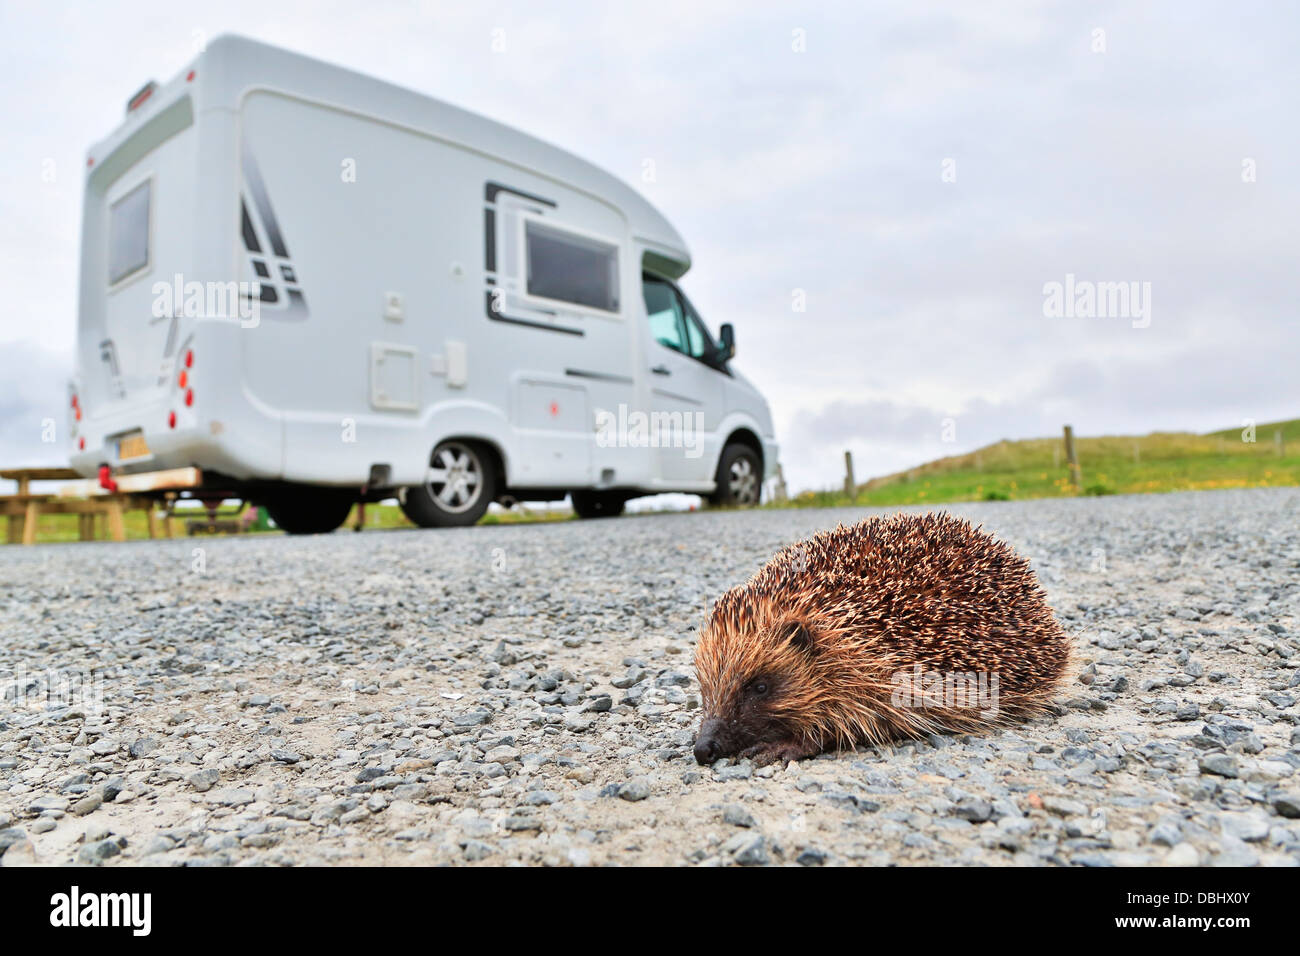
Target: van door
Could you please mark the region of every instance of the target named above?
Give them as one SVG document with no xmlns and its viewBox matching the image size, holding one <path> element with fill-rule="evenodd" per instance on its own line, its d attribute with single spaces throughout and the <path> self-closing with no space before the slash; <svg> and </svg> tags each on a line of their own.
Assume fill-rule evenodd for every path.
<svg viewBox="0 0 1300 956">
<path fill-rule="evenodd" d="M 646 451 L 627 445 L 610 425 L 631 405 L 636 381 L 628 318 L 639 312 L 623 293 L 625 220 L 616 209 L 554 184 L 545 186 L 545 195 L 534 195 L 532 182 L 520 187 L 490 180 L 485 187 L 486 260 L 486 352 L 511 381 L 514 444 L 510 479 L 514 488 L 636 487 L 649 469 L 638 466 Z"/>
<path fill-rule="evenodd" d="M 713 481 L 717 457 L 725 373 L 710 364 L 716 348 L 695 311 L 673 283 L 647 273 L 643 277 L 646 349 L 649 362 L 650 413 L 647 425 L 648 441 L 657 463 L 657 484 L 667 490 L 700 490 L 701 484 Z"/>
</svg>

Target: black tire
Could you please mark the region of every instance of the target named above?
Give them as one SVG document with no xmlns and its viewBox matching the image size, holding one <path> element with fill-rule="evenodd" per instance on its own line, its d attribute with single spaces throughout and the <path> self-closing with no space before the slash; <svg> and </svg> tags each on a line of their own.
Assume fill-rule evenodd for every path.
<svg viewBox="0 0 1300 956">
<path fill-rule="evenodd" d="M 620 515 L 624 512 L 627 499 L 621 494 L 614 492 L 603 492 L 587 490 L 574 490 L 569 493 L 574 511 L 579 517 L 588 518 L 614 517 Z"/>
<path fill-rule="evenodd" d="M 402 512 L 414 523 L 423 528 L 469 526 L 478 522 L 496 496 L 497 477 L 493 458 L 477 443 L 450 439 L 439 444 L 430 456 L 430 464 L 424 485 L 407 487 L 404 497 L 399 499 Z"/>
<path fill-rule="evenodd" d="M 349 493 L 333 490 L 306 487 L 279 494 L 263 503 L 269 516 L 279 528 L 292 535 L 331 533 L 345 522 L 352 508 L 355 496 Z"/>
<path fill-rule="evenodd" d="M 762 493 L 762 464 L 759 455 L 746 444 L 729 444 L 723 451 L 716 476 L 717 487 L 710 499 L 715 505 L 735 507 L 753 507 L 761 503 Z"/>
</svg>

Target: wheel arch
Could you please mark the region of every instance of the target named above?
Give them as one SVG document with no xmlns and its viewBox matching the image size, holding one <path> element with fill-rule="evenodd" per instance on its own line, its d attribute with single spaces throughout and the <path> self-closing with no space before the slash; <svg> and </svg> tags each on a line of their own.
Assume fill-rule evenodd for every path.
<svg viewBox="0 0 1300 956">
<path fill-rule="evenodd" d="M 509 450 L 512 442 L 512 429 L 502 410 L 484 402 L 462 398 L 435 403 L 427 409 L 419 429 L 429 443 L 423 454 L 418 480 L 423 482 L 425 472 L 431 462 L 433 450 L 445 441 L 462 441 L 480 446 L 490 454 L 497 469 L 498 480 L 504 484 L 509 480 L 512 463 Z"/>
<path fill-rule="evenodd" d="M 766 465 L 763 444 L 758 435 L 752 430 L 746 426 L 734 427 L 721 444 L 715 464 L 715 472 L 721 464 L 722 457 L 725 453 L 727 447 L 733 444 L 742 444 L 754 451 L 758 458 L 760 466 L 760 477 L 764 472 Z"/>
</svg>

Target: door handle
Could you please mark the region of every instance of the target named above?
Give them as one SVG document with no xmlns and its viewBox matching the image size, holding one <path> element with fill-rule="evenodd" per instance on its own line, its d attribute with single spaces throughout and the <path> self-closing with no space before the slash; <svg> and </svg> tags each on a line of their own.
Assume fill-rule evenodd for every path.
<svg viewBox="0 0 1300 956">
<path fill-rule="evenodd" d="M 651 368 L 651 372 L 657 375 L 662 375 L 664 376 L 671 375 L 671 370 L 662 364 Z"/>
</svg>

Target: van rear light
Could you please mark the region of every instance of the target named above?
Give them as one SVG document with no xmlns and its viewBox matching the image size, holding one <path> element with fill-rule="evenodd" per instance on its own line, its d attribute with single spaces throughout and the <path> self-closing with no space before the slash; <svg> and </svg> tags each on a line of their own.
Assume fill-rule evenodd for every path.
<svg viewBox="0 0 1300 956">
<path fill-rule="evenodd" d="M 186 351 L 184 358 L 184 366 L 187 368 L 192 368 L 194 359 L 193 350 L 190 349 Z"/>
<path fill-rule="evenodd" d="M 192 70 L 187 73 L 186 80 L 187 82 L 191 82 L 195 79 L 196 73 Z"/>
<path fill-rule="evenodd" d="M 176 412 L 173 410 L 169 412 L 168 421 L 169 428 L 175 429 L 177 420 Z"/>
<path fill-rule="evenodd" d="M 185 398 L 185 405 L 190 408 L 193 404 L 194 398 L 194 394 L 192 389 L 188 389 L 186 393 Z"/>
<path fill-rule="evenodd" d="M 79 440 L 78 446 L 79 450 L 85 450 L 85 439 L 83 435 Z"/>
<path fill-rule="evenodd" d="M 183 368 L 178 375 L 178 387 L 184 389 L 187 385 L 187 373 Z"/>
</svg>

